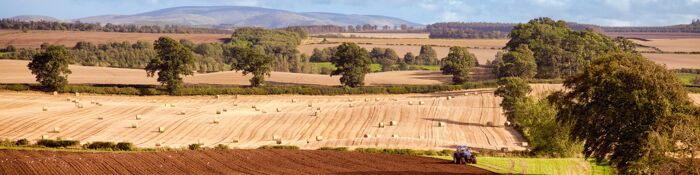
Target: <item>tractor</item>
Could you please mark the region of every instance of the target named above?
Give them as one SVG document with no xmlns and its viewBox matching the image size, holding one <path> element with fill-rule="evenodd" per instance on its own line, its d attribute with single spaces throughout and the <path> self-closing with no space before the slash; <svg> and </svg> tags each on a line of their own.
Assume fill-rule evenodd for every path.
<svg viewBox="0 0 700 175">
<path fill-rule="evenodd" d="M 460 145 L 458 146 L 457 146 L 456 150 L 453 155 L 453 163 L 458 164 L 477 164 L 476 155 L 472 153 L 469 147 L 465 145 Z"/>
</svg>

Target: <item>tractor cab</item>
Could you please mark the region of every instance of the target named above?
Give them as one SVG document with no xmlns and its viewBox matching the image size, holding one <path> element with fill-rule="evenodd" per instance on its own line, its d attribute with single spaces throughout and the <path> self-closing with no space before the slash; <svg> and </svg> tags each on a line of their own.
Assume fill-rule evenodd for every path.
<svg viewBox="0 0 700 175">
<path fill-rule="evenodd" d="M 476 164 L 476 156 L 473 154 L 472 153 L 469 147 L 465 145 L 458 145 L 454 154 L 453 155 L 453 163 L 458 164 L 468 164 L 466 163 Z"/>
</svg>

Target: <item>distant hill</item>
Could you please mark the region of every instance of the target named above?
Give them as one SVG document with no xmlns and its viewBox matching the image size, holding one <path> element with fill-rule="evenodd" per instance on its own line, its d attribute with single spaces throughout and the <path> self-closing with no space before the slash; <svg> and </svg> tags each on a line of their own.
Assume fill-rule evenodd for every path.
<svg viewBox="0 0 700 175">
<path fill-rule="evenodd" d="M 63 20 L 56 18 L 48 16 L 32 15 L 22 15 L 13 17 L 9 18 L 12 19 L 23 21 L 39 21 L 56 22 L 62 22 Z"/>
<path fill-rule="evenodd" d="M 291 26 L 314 25 L 335 25 L 342 26 L 367 24 L 381 26 L 399 26 L 403 24 L 410 26 L 423 26 L 419 24 L 393 17 L 370 15 L 354 15 L 331 13 L 309 12 L 301 13 L 282 10 L 262 8 L 258 7 L 234 6 L 185 6 L 181 7 L 168 8 L 139 14 L 129 15 L 107 15 L 88 17 L 73 20 L 89 23 L 135 24 L 162 24 L 181 25 L 214 27 L 221 26 L 235 27 L 250 26 L 273 28 L 277 28 Z"/>
</svg>

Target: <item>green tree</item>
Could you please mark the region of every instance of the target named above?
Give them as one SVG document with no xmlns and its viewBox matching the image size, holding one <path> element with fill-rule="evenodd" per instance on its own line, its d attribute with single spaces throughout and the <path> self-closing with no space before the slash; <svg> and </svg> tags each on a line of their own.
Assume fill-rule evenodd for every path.
<svg viewBox="0 0 700 175">
<path fill-rule="evenodd" d="M 461 84 L 467 82 L 469 79 L 469 75 L 470 69 L 476 65 L 476 58 L 473 54 L 469 53 L 467 49 L 463 47 L 454 46 L 450 48 L 450 52 L 448 53 L 447 57 L 443 59 L 443 64 L 441 68 L 442 73 L 446 75 L 453 75 L 452 81 L 456 84 Z"/>
<path fill-rule="evenodd" d="M 594 157 L 599 160 L 609 158 L 611 162 L 622 174 L 654 174 L 670 158 L 659 145 L 676 144 L 676 140 L 668 140 L 659 143 L 657 138 L 667 138 L 671 136 L 674 128 L 685 122 L 676 122 L 684 120 L 699 121 L 697 109 L 688 97 L 684 88 L 674 73 L 637 54 L 627 53 L 618 53 L 603 56 L 594 60 L 592 64 L 580 74 L 569 78 L 565 81 L 564 85 L 568 90 L 564 92 L 559 92 L 554 101 L 558 105 L 559 112 L 557 118 L 561 123 L 572 126 L 570 135 L 575 139 L 585 141 L 584 151 L 585 157 Z"/>
<path fill-rule="evenodd" d="M 509 121 L 514 121 L 515 119 L 513 113 L 516 110 L 515 105 L 518 101 L 522 101 L 532 90 L 527 81 L 524 80 L 518 77 L 506 77 L 504 78 L 500 78 L 497 82 L 499 86 L 494 93 L 494 94 L 503 98 L 500 105 L 505 111 Z"/>
<path fill-rule="evenodd" d="M 386 49 L 383 55 L 379 60 L 379 63 L 381 66 L 382 71 L 392 71 L 393 69 L 393 65 L 397 63 L 399 61 L 399 57 L 398 56 L 394 50 L 390 48 L 386 48 Z"/>
<path fill-rule="evenodd" d="M 72 73 L 69 68 L 69 64 L 72 58 L 69 52 L 66 48 L 62 46 L 50 45 L 44 51 L 33 56 L 32 60 L 27 66 L 36 77 L 36 81 L 37 81 L 44 87 L 48 90 L 53 91 L 58 90 L 62 88 L 68 84 L 67 76 Z"/>
<path fill-rule="evenodd" d="M 374 47 L 369 53 L 369 55 L 373 63 L 380 63 L 381 61 L 384 57 L 387 49 L 386 48 Z"/>
<path fill-rule="evenodd" d="M 403 60 L 403 62 L 407 64 L 416 64 L 414 63 L 415 61 L 415 57 L 412 52 L 408 52 L 404 55 Z"/>
<path fill-rule="evenodd" d="M 158 78 L 157 81 L 165 85 L 169 93 L 174 94 L 183 84 L 181 75 L 193 75 L 194 71 L 193 69 L 194 58 L 190 50 L 181 45 L 180 43 L 173 39 L 168 37 L 160 37 L 155 43 L 155 48 L 157 51 L 157 56 L 151 60 L 145 68 L 148 77 L 154 77 L 157 71 Z"/>
<path fill-rule="evenodd" d="M 534 55 L 527 45 L 524 44 L 519 46 L 515 51 L 511 51 L 504 54 L 500 60 L 496 61 L 495 69 L 497 77 L 510 77 L 512 76 L 527 79 L 533 78 L 537 72 L 537 65 L 535 60 Z"/>
<path fill-rule="evenodd" d="M 252 72 L 253 76 L 250 80 L 251 86 L 257 87 L 258 86 L 263 85 L 265 75 L 270 76 L 271 68 L 274 58 L 265 54 L 261 48 L 249 47 L 239 47 L 234 47 L 235 51 L 233 50 L 234 56 L 237 61 L 232 67 L 236 70 L 243 71 L 244 76 Z"/>
<path fill-rule="evenodd" d="M 532 97 L 526 97 L 522 100 L 517 100 L 514 105 L 513 118 L 513 122 L 522 133 L 524 137 L 528 140 L 529 144 L 532 148 L 532 153 L 539 156 L 556 157 L 573 157 L 579 154 L 583 149 L 582 143 L 570 139 L 569 130 L 570 126 L 560 124 L 556 120 L 557 111 L 555 106 L 549 102 L 547 98 L 536 99 Z"/>
<path fill-rule="evenodd" d="M 370 73 L 371 59 L 369 58 L 369 54 L 366 49 L 362 48 L 354 43 L 343 43 L 337 47 L 337 50 L 331 60 L 334 64 L 336 68 L 331 74 L 331 76 L 336 75 L 343 75 L 340 79 L 341 83 L 346 86 L 353 87 L 358 87 L 364 85 L 364 80 L 365 74 Z"/>
<path fill-rule="evenodd" d="M 426 45 L 421 46 L 421 47 L 419 55 L 416 58 L 416 64 L 425 65 L 437 65 L 439 62 L 436 51 L 430 46 Z"/>
</svg>

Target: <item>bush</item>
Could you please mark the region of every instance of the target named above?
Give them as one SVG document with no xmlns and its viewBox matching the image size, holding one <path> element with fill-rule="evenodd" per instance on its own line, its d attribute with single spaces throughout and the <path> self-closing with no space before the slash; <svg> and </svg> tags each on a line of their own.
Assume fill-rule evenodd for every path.
<svg viewBox="0 0 700 175">
<path fill-rule="evenodd" d="M 279 149 L 294 150 L 298 150 L 299 148 L 298 146 L 290 145 L 265 145 L 258 148 L 259 149 Z"/>
<path fill-rule="evenodd" d="M 129 142 L 120 142 L 115 145 L 114 150 L 125 151 L 131 151 L 136 150 L 136 146 L 133 144 Z"/>
<path fill-rule="evenodd" d="M 16 141 L 15 144 L 17 146 L 25 146 L 29 145 L 29 141 L 26 139 L 20 139 Z"/>
<path fill-rule="evenodd" d="M 449 150 L 436 151 L 434 150 L 425 150 L 403 149 L 391 149 L 369 148 L 357 148 L 353 151 L 357 152 L 366 153 L 377 153 L 388 154 L 409 155 L 416 156 L 420 155 L 435 156 L 451 156 L 454 152 L 455 151 Z"/>
<path fill-rule="evenodd" d="M 84 148 L 88 149 L 103 150 L 113 150 L 116 146 L 117 145 L 113 142 L 102 142 L 99 141 L 90 143 L 84 145 Z"/>
<path fill-rule="evenodd" d="M 201 144 L 195 143 L 197 144 L 190 144 L 188 147 L 188 149 L 193 150 L 202 150 L 203 148 L 202 149 L 202 144 Z"/>
<path fill-rule="evenodd" d="M 214 149 L 221 150 L 226 150 L 230 148 L 226 145 L 222 144 L 219 144 L 215 146 Z"/>
<path fill-rule="evenodd" d="M 36 145 L 45 147 L 54 148 L 59 148 L 78 147 L 80 144 L 80 142 L 75 140 L 62 140 L 40 139 L 36 144 Z"/>
</svg>

